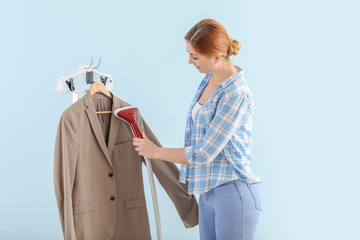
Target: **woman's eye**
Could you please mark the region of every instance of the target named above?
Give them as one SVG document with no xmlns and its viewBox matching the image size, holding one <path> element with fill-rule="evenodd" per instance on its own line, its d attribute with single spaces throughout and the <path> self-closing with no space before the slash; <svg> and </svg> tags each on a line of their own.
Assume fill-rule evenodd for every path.
<svg viewBox="0 0 360 240">
<path fill-rule="evenodd" d="M 197 60 L 197 58 L 193 58 L 193 60 Z"/>
</svg>

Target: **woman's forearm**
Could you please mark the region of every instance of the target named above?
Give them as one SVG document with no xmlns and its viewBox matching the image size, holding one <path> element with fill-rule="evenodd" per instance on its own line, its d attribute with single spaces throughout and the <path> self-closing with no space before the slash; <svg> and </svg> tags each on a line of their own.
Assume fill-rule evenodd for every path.
<svg viewBox="0 0 360 240">
<path fill-rule="evenodd" d="M 158 147 L 155 152 L 155 158 L 171 162 L 183 164 L 191 164 L 187 161 L 185 153 L 185 148 L 166 148 Z"/>
</svg>

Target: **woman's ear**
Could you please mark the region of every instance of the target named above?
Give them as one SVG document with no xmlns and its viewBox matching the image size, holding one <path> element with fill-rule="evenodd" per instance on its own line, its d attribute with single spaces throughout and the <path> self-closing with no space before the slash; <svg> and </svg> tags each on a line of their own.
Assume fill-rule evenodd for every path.
<svg viewBox="0 0 360 240">
<path fill-rule="evenodd" d="M 222 58 L 222 55 L 219 54 L 215 56 L 215 60 L 214 63 L 216 64 L 220 62 Z"/>
</svg>

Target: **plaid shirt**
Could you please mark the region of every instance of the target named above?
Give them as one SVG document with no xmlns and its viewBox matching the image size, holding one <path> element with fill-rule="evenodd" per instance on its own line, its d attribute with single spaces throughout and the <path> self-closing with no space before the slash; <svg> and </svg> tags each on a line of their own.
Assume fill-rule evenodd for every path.
<svg viewBox="0 0 360 240">
<path fill-rule="evenodd" d="M 207 73 L 202 81 L 190 106 L 187 118 L 185 136 L 185 149 L 186 157 L 190 165 L 181 164 L 179 181 L 185 183 L 188 179 L 188 194 L 199 194 L 208 191 L 217 186 L 235 179 L 239 179 L 248 183 L 261 182 L 259 177 L 252 174 L 250 166 L 251 156 L 252 132 L 252 116 L 254 112 L 254 103 L 251 96 L 251 92 L 247 83 L 243 77 L 243 73 L 242 69 L 236 66 L 239 71 L 220 83 L 212 95 L 201 107 L 196 114 L 194 122 L 191 116 L 192 110 L 212 76 L 212 73 Z"/>
</svg>

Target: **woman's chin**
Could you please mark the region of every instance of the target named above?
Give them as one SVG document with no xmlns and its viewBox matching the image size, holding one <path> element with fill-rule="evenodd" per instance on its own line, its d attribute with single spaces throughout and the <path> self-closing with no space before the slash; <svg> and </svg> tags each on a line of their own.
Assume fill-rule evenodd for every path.
<svg viewBox="0 0 360 240">
<path fill-rule="evenodd" d="M 201 73 L 205 73 L 205 72 L 201 67 L 197 67 L 195 66 L 196 69 Z"/>
</svg>

